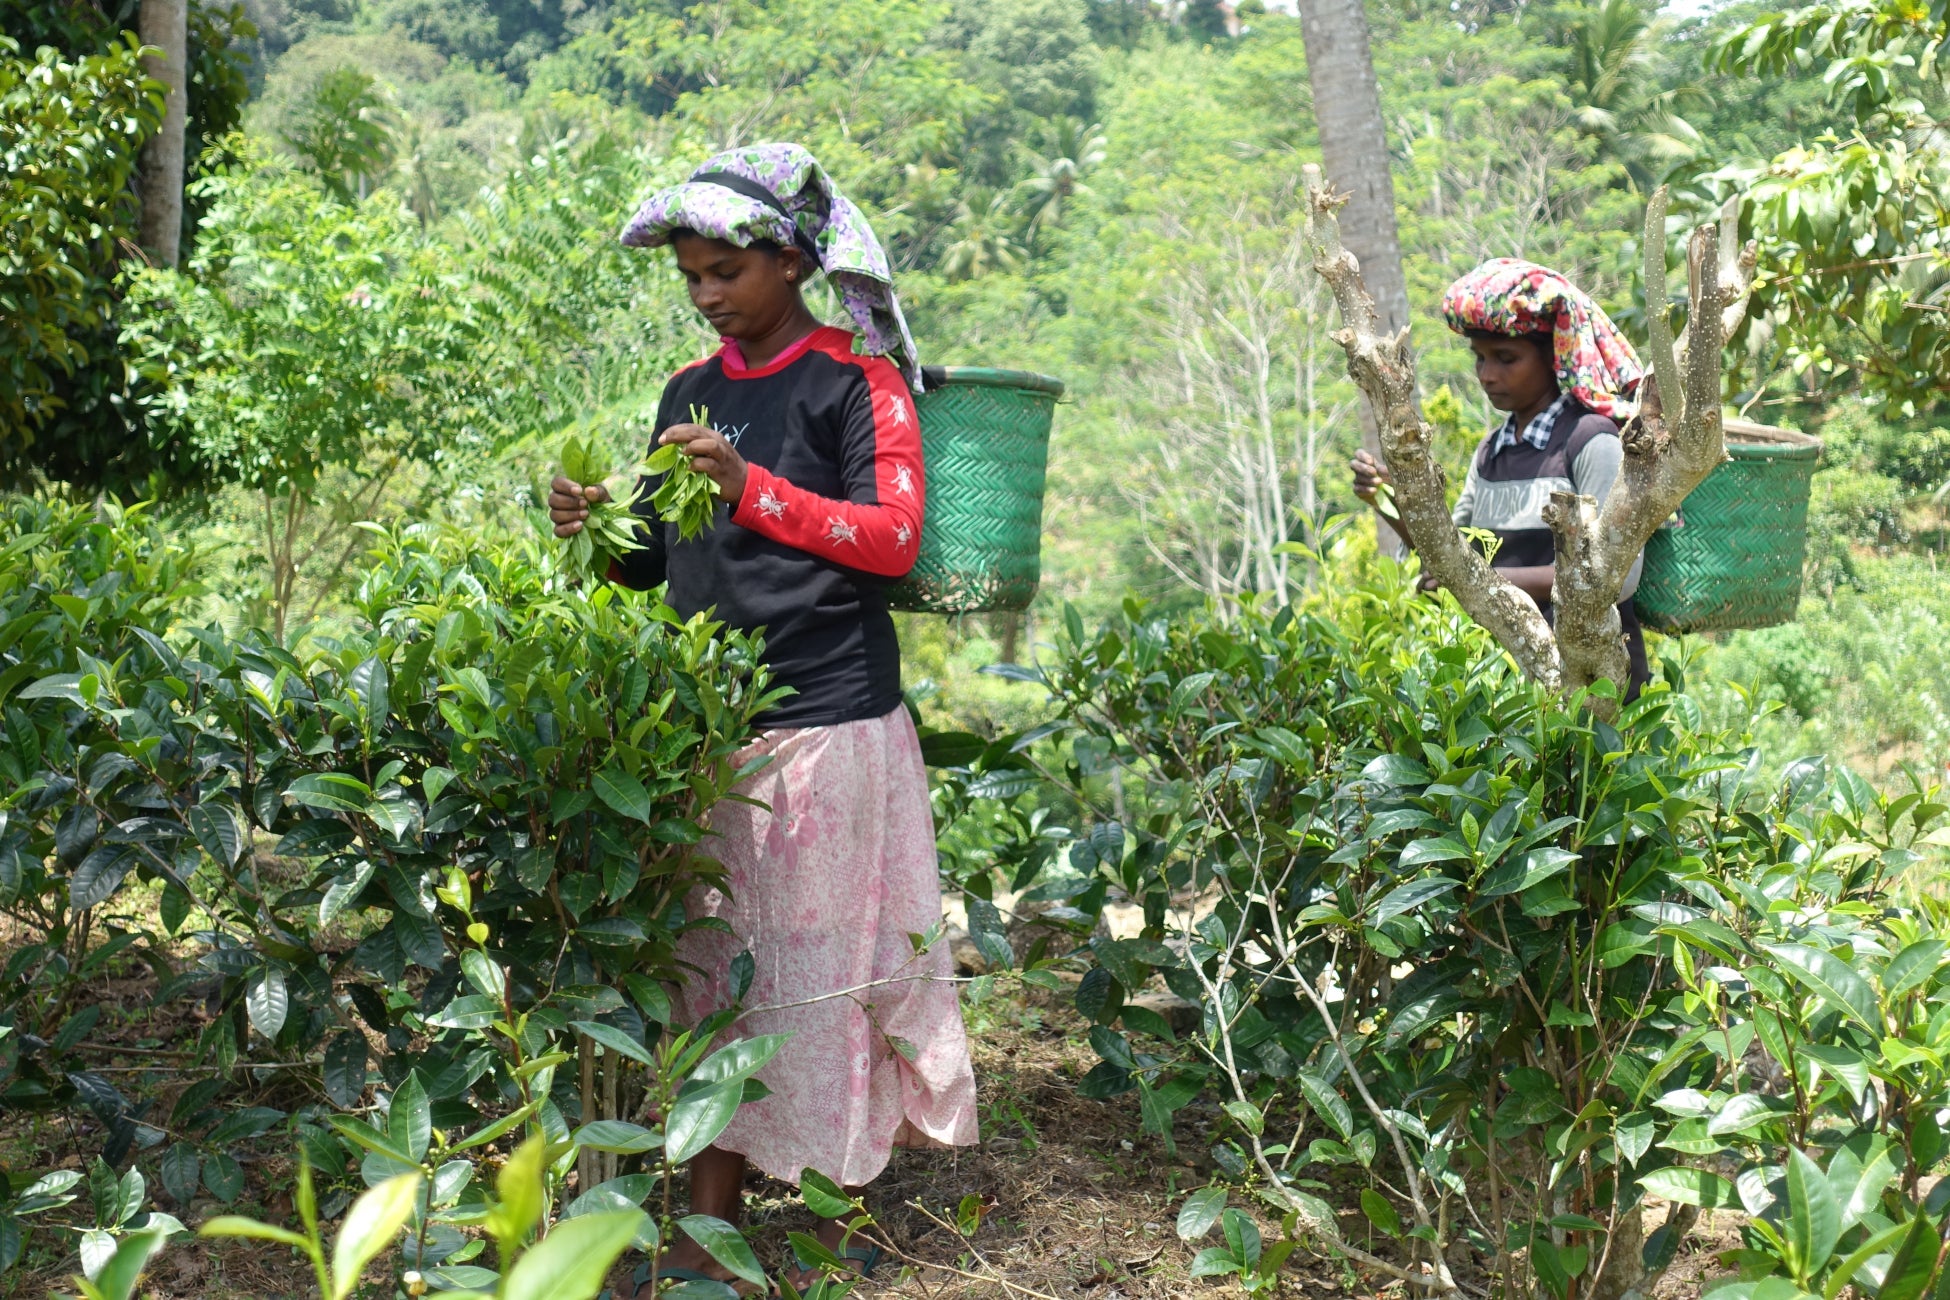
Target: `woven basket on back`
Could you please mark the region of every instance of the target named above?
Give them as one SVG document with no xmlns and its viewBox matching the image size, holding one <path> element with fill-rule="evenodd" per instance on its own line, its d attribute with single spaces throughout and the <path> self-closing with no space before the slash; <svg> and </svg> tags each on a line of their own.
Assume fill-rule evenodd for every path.
<svg viewBox="0 0 1950 1300">
<path fill-rule="evenodd" d="M 910 575 L 888 591 L 890 607 L 924 614 L 1026 609 L 1040 581 L 1040 538 L 1048 448 L 1054 405 L 1064 390 L 1061 381 L 1028 372 L 967 367 L 931 367 L 924 370 L 924 393 L 915 403 L 921 426 L 926 479 L 925 519 L 917 563 Z"/>
<path fill-rule="evenodd" d="M 1644 624 L 1670 633 L 1764 627 L 1793 620 L 1800 600 L 1811 479 L 1821 452 L 1820 439 L 1789 430 L 1730 420 L 1724 424 L 1729 459 L 1721 464 L 1692 492 L 1671 524 L 1656 531 L 1647 544 L 1642 578 L 1634 599 Z"/>
</svg>

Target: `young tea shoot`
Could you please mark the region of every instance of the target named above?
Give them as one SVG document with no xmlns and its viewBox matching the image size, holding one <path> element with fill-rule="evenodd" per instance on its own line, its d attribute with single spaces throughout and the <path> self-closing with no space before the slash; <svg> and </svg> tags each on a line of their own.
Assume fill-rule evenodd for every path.
<svg viewBox="0 0 1950 1300">
<path fill-rule="evenodd" d="M 642 546 L 636 537 L 637 521 L 632 512 L 641 492 L 633 486 L 626 496 L 588 505 L 589 516 L 584 525 L 569 541 L 568 562 L 572 571 L 600 577 L 606 574 L 612 561 Z M 608 475 L 591 448 L 578 436 L 570 435 L 564 442 L 561 454 L 562 475 L 583 486 L 601 482 Z"/>
<path fill-rule="evenodd" d="M 648 459 L 647 468 L 650 473 L 665 476 L 650 499 L 661 520 L 678 525 L 680 540 L 691 540 L 713 525 L 716 507 L 715 486 L 707 476 L 691 472 L 682 444 L 667 444 L 657 448 Z M 693 405 L 690 409 L 692 423 L 709 428 L 709 409 Z"/>
</svg>

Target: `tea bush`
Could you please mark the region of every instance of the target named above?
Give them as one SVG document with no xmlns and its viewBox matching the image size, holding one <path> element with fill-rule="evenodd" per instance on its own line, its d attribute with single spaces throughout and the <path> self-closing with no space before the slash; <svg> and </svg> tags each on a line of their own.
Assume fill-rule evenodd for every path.
<svg viewBox="0 0 1950 1300">
<path fill-rule="evenodd" d="M 709 1054 L 729 1015 L 673 1038 L 664 1033 L 680 935 L 686 891 L 721 874 L 704 841 L 707 814 L 743 774 L 734 759 L 772 698 L 755 640 L 675 615 L 651 595 L 571 585 L 539 539 L 493 544 L 428 527 L 376 534 L 350 628 L 290 649 L 259 633 L 171 627 L 169 613 L 192 593 L 193 561 L 142 517 L 13 499 L 0 517 L 0 907 L 33 937 L 8 956 L 0 1031 L 0 1100 L 9 1110 L 83 1107 L 101 1129 L 107 1166 L 153 1151 L 161 1189 L 180 1207 L 202 1190 L 228 1202 L 243 1188 L 235 1145 L 278 1130 L 316 1166 L 328 1217 L 351 1199 L 346 1156 L 357 1152 L 369 1184 L 424 1166 L 427 1194 L 413 1212 L 413 1265 L 430 1269 L 481 1248 L 461 1233 L 471 1166 L 455 1155 L 524 1129 L 545 1140 L 551 1197 L 578 1160 L 584 1189 L 646 1150 L 680 1161 L 721 1132 L 775 1043 L 739 1042 Z M 102 1006 L 87 999 L 88 980 L 134 958 L 155 969 L 158 1002 L 195 995 L 215 1009 L 167 1118 L 89 1066 Z M 312 1063 L 328 1103 L 285 1110 L 227 1102 L 241 1063 Z M 49 1189 L 27 1188 L 0 1213 L 0 1268 L 12 1265 Z M 653 1112 L 685 1136 L 627 1122 Z M 623 1183 L 640 1204 L 656 1180 Z"/>
<path fill-rule="evenodd" d="M 1487 1268 L 1506 1290 L 1575 1296 L 1640 1294 L 1671 1260 L 1700 1206 L 1738 1205 L 1751 1215 L 1748 1247 L 1728 1263 L 1792 1287 L 1910 1300 L 1934 1277 L 1943 1197 L 1919 1203 L 1917 1178 L 1944 1150 L 1936 1116 L 1950 1103 L 1935 1044 L 1949 1019 L 1944 916 L 1893 909 L 1888 886 L 1945 839 L 1942 791 L 1918 773 L 1894 796 L 1821 759 L 1791 764 L 1777 780 L 1741 736 L 1708 728 L 1676 665 L 1611 725 L 1522 681 L 1491 641 L 1455 611 L 1388 573 L 1293 609 L 1251 604 L 1231 614 L 1164 620 L 1135 602 L 1093 636 L 1076 617 L 1031 676 L 1050 689 L 1062 751 L 1033 762 L 1090 814 L 1060 863 L 1012 881 L 1032 898 L 1067 900 L 1052 922 L 1089 934 L 1095 908 L 1118 893 L 1143 907 L 1140 936 L 1095 935 L 1076 999 L 1102 1061 L 1080 1085 L 1091 1096 L 1137 1091 L 1145 1126 L 1171 1144 L 1173 1112 L 1208 1090 L 1222 1102 L 1229 1130 L 1212 1152 L 1227 1181 L 1283 1213 L 1289 1239 L 1269 1247 L 1225 1217 L 1223 1190 L 1195 1197 L 1180 1224 L 1189 1238 L 1228 1226 L 1197 1267 L 1264 1287 L 1297 1238 L 1320 1240 L 1426 1292 L 1454 1294 L 1463 1266 Z M 1394 1245 L 1371 1253 L 1345 1237 L 1321 1192 L 1351 1174 L 1373 1232 Z M 1134 1000 L 1156 975 L 1201 1011 L 1199 1031 L 1180 1040 L 1154 1008 Z M 1038 752 L 1031 734 L 967 758 L 1021 771 Z M 1651 1195 L 1674 1209 L 1646 1236 L 1640 1210 Z M 963 783 L 1002 778 L 970 768 Z"/>
<path fill-rule="evenodd" d="M 1794 624 L 1733 634 L 1706 652 L 1710 677 L 1697 692 L 1711 719 L 1738 722 L 1751 708 L 1738 690 L 1750 690 L 1789 707 L 1758 722 L 1755 734 L 1780 761 L 1805 753 L 1824 753 L 1879 772 L 1904 759 L 1942 772 L 1950 761 L 1950 669 L 1942 652 L 1950 608 L 1942 579 L 1931 562 L 1918 556 L 1862 561 L 1857 584 L 1805 598 Z"/>
</svg>

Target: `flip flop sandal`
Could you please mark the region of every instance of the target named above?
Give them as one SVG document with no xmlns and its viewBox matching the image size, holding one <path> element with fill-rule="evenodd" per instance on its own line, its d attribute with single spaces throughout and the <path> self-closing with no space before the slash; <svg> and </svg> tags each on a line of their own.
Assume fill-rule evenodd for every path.
<svg viewBox="0 0 1950 1300">
<path fill-rule="evenodd" d="M 868 1278 L 883 1259 L 884 1253 L 879 1245 L 862 1246 L 854 1245 L 846 1248 L 841 1254 L 841 1258 L 857 1264 L 859 1276 L 863 1279 Z M 811 1269 L 816 1266 L 799 1255 L 795 1246 L 793 1253 L 796 1262 L 804 1269 Z"/>
<path fill-rule="evenodd" d="M 847 1247 L 842 1258 L 858 1262 L 860 1275 L 864 1279 L 870 1277 L 883 1258 L 882 1248 L 877 1245 Z"/>
<path fill-rule="evenodd" d="M 677 1267 L 669 1267 L 656 1274 L 658 1281 L 693 1282 L 705 1282 L 714 1283 L 737 1295 L 729 1283 L 694 1270 Z M 653 1268 L 652 1263 L 644 1262 L 633 1271 L 631 1279 L 632 1287 L 631 1300 L 651 1281 Z M 598 1295 L 597 1300 L 617 1300 L 613 1292 L 607 1287 Z M 759 1294 L 774 1294 L 768 1292 Z"/>
</svg>

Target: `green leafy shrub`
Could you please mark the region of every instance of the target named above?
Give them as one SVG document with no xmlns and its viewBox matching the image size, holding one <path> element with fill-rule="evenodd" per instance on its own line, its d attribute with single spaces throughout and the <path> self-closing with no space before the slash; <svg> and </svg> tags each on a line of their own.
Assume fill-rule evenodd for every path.
<svg viewBox="0 0 1950 1300">
<path fill-rule="evenodd" d="M 128 190 L 141 146 L 161 121 L 161 85 L 147 76 L 138 57 L 139 41 L 130 33 L 97 52 L 70 61 L 50 46 L 25 55 L 17 41 L 0 34 L 0 198 L 11 217 L 0 243 L 0 284 L 9 304 L 0 335 L 0 465 L 10 469 L 63 404 L 62 378 L 103 359 L 94 355 L 115 306 L 110 282 L 118 239 L 133 235 L 134 209 Z"/>
<path fill-rule="evenodd" d="M 1856 579 L 1860 563 L 1855 551 L 1859 548 L 1885 548 L 1909 540 L 1901 511 L 1907 494 L 1904 485 L 1896 479 L 1874 471 L 1837 467 L 1816 474 L 1809 510 L 1809 535 L 1813 544 L 1809 560 L 1817 586 L 1826 590 Z"/>
<path fill-rule="evenodd" d="M 620 247 L 613 229 L 651 161 L 608 133 L 542 147 L 451 219 L 426 227 L 389 192 L 345 203 L 320 178 L 276 161 L 262 142 L 231 135 L 223 143 L 226 164 L 212 167 L 190 193 L 204 207 L 194 250 L 180 269 L 144 267 L 129 271 L 123 340 L 146 385 L 139 392 L 152 442 L 186 463 L 201 489 L 228 488 L 185 505 L 184 523 L 223 522 L 216 533 L 258 568 L 249 585 L 262 601 L 231 604 L 277 632 L 340 604 L 359 549 L 356 520 L 456 517 L 468 525 L 523 530 L 516 517 L 534 509 L 533 486 L 570 425 L 610 456 L 645 436 L 634 426 L 685 348 L 667 305 L 669 265 Z"/>
<path fill-rule="evenodd" d="M 783 1040 L 777 1036 L 738 1042 L 707 1056 L 713 1034 L 678 1033 L 654 1057 L 621 1033 L 596 1031 L 654 1070 L 653 1099 L 668 1122 L 651 1129 L 615 1120 L 594 1120 L 571 1136 L 552 1134 L 534 1102 L 457 1142 L 433 1126 L 427 1094 L 414 1073 L 391 1097 L 384 1132 L 351 1118 L 333 1122 L 369 1153 L 363 1173 L 369 1186 L 348 1209 L 328 1259 L 310 1167 L 302 1157 L 295 1198 L 303 1232 L 235 1216 L 221 1216 L 202 1225 L 200 1236 L 258 1238 L 297 1248 L 311 1261 L 321 1300 L 341 1300 L 352 1293 L 368 1263 L 394 1248 L 404 1231 L 403 1281 L 410 1296 L 430 1288 L 462 1298 L 513 1300 L 588 1300 L 599 1291 L 616 1257 L 633 1245 L 655 1251 L 672 1229 L 668 1190 L 673 1168 L 717 1137 L 746 1095 L 751 1074 L 769 1060 Z M 566 1174 L 581 1152 L 591 1150 L 663 1153 L 657 1173 L 630 1174 L 589 1188 L 555 1216 Z M 675 1222 L 737 1270 L 758 1272 L 734 1227 L 705 1215 Z M 495 1195 L 484 1190 L 469 1154 L 525 1126 L 529 1134 L 498 1168 Z M 664 1214 L 655 1219 L 640 1207 L 661 1183 L 665 1190 Z M 570 1055 L 556 1052 L 528 1073 L 544 1079 Z M 491 1241 L 499 1270 L 472 1263 Z M 461 1235 L 460 1224 L 481 1230 L 472 1240 Z"/>
<path fill-rule="evenodd" d="M 168 628 L 169 608 L 188 591 L 191 561 L 142 518 L 11 501 L 0 525 L 0 704 L 7 737 L 0 749 L 0 904 L 38 936 L 8 957 L 0 1053 L 0 1098 L 8 1108 L 88 1107 L 105 1130 L 111 1165 L 167 1140 L 145 1111 L 76 1053 L 102 1009 L 85 1003 L 83 982 L 110 961 L 138 955 L 157 971 L 159 1001 L 198 993 L 219 1011 L 197 1042 L 196 1080 L 174 1103 L 160 1183 L 180 1205 L 202 1188 L 227 1201 L 243 1187 L 232 1147 L 288 1124 L 318 1168 L 336 1184 L 349 1152 L 415 1168 L 429 1154 L 424 1139 L 402 1152 L 344 1116 L 417 1095 L 427 1124 L 489 1142 L 525 1123 L 565 1150 L 646 1151 L 644 1130 L 588 1136 L 599 1117 L 587 1067 L 580 1082 L 555 1067 L 599 1048 L 622 1110 L 685 1081 L 727 1019 L 682 1038 L 666 1071 L 649 1069 L 678 972 L 684 894 L 721 874 L 705 843 L 707 814 L 744 773 L 733 760 L 771 699 L 755 640 L 674 614 L 651 595 L 571 585 L 539 538 L 495 546 L 427 527 L 377 537 L 358 595 L 359 621 L 343 634 L 287 650 L 260 633 Z M 321 1050 L 328 1110 L 224 1106 L 226 1079 L 246 1059 L 301 1060 Z M 717 1064 L 734 1110 L 748 1075 Z M 725 1088 L 707 1098 L 728 1123 Z"/>
<path fill-rule="evenodd" d="M 1928 900 L 1913 914 L 1878 905 L 1885 879 L 1910 865 L 1914 850 L 1834 836 L 1823 820 L 1920 830 L 1944 817 L 1940 791 L 1929 787 L 1889 800 L 1846 771 L 1806 762 L 1789 769 L 1783 784 L 1816 792 L 1783 825 L 1793 835 L 1779 861 L 1750 860 L 1702 890 L 1662 928 L 1673 940 L 1673 967 L 1685 994 L 1670 1006 L 1687 1028 L 1660 1062 L 1658 1086 L 1640 1092 L 1678 1122 L 1662 1141 L 1681 1161 L 1662 1173 L 1661 1193 L 1686 1206 L 1735 1206 L 1748 1212 L 1744 1247 L 1725 1258 L 1748 1280 L 1786 1278 L 1803 1291 L 1835 1296 L 1845 1285 L 1883 1300 L 1915 1300 L 1937 1280 L 1940 1237 L 1950 1194 L 1924 1196 L 1921 1182 L 1950 1148 L 1939 1118 L 1950 1098 L 1950 968 L 1950 913 Z M 1759 1293 L 1739 1284 L 1712 1293 L 1733 1300 Z M 1929 845 L 1950 837 L 1938 829 L 1920 837 Z"/>
<path fill-rule="evenodd" d="M 1102 1061 L 1080 1085 L 1088 1096 L 1137 1091 L 1145 1127 L 1170 1144 L 1173 1112 L 1209 1088 L 1221 1099 L 1229 1130 L 1211 1152 L 1225 1175 L 1283 1212 L 1289 1237 L 1310 1236 L 1386 1272 L 1447 1290 L 1452 1249 L 1469 1248 L 1516 1290 L 1533 1285 L 1556 1296 L 1638 1284 L 1670 1263 L 1698 1205 L 1730 1203 L 1693 1153 L 1727 1153 L 1729 1171 L 1766 1186 L 1801 1153 L 1901 1147 L 1918 1168 L 1938 1151 L 1912 1122 L 1950 1103 L 1942 1078 L 1916 1077 L 1868 1117 L 1846 1082 L 1878 1067 L 1861 1058 L 1882 1036 L 1929 1035 L 1936 967 L 1872 1028 L 1830 1008 L 1836 987 L 1870 989 L 1878 953 L 1948 930 L 1932 918 L 1895 919 L 1890 937 L 1868 937 L 1891 883 L 1932 847 L 1946 809 L 1928 780 L 1896 799 L 1838 767 L 1803 763 L 1768 781 L 1758 751 L 1708 727 L 1675 671 L 1608 725 L 1523 683 L 1484 633 L 1388 576 L 1290 610 L 1250 605 L 1233 618 L 1157 619 L 1135 602 L 1094 637 L 1074 618 L 1041 669 L 1073 749 L 1088 740 L 1122 769 L 1123 818 L 1074 769 L 1056 775 L 1096 818 L 1040 887 L 1086 905 L 1109 889 L 1142 906 L 1140 935 L 1096 935 L 1076 998 Z M 1922 1212 L 1901 1188 L 1881 1189 L 1838 1240 L 1851 1250 Z M 1361 1208 L 1387 1248 L 1367 1252 L 1340 1232 L 1323 1178 L 1365 1181 Z M 1744 1116 L 1787 1080 L 1803 1123 L 1703 1130 L 1729 1106 Z M 1201 1010 L 1200 1030 L 1181 1039 L 1141 994 L 1155 975 Z M 1206 1262 L 1258 1286 L 1278 1264 L 1239 1236 Z M 1806 1242 L 1741 1257 L 1752 1273 L 1813 1279 Z M 1715 988 L 1770 989 L 1787 1001 L 1771 1010 L 1692 986 L 1710 965 Z M 1649 1193 L 1686 1207 L 1646 1239 L 1638 1208 Z M 1779 1192 L 1746 1203 L 1762 1224 L 1797 1202 Z M 1811 1046 L 1799 1055 L 1770 1024 L 1791 1019 Z M 1187 1226 L 1196 1238 L 1220 1221 L 1215 1208 Z"/>
<path fill-rule="evenodd" d="M 1765 750 L 1782 761 L 1800 754 L 1824 753 L 1879 773 L 1902 761 L 1941 771 L 1950 760 L 1950 669 L 1942 653 L 1950 609 L 1940 575 L 1926 558 L 1899 556 L 1860 564 L 1856 584 L 1804 600 L 1795 624 L 1737 633 L 1703 651 L 1696 692 L 1711 719 L 1750 728 Z M 1767 714 L 1768 701 L 1785 702 L 1791 712 Z"/>
<path fill-rule="evenodd" d="M 0 907 L 32 937 L 14 948 L 0 971 L 0 1022 L 14 1031 L 0 1038 L 0 1103 L 13 1110 L 82 1103 L 93 1109 L 109 1135 L 107 1156 L 118 1164 L 137 1132 L 118 1093 L 70 1053 L 95 1025 L 100 1009 L 72 1005 L 79 987 L 122 953 L 163 964 L 159 974 L 173 976 L 156 944 L 122 918 L 88 908 L 89 883 L 119 849 L 91 858 L 102 836 L 102 807 L 118 822 L 136 823 L 149 815 L 146 797 L 119 760 L 97 752 L 74 733 L 81 711 L 34 690 L 36 681 L 79 681 L 92 665 L 151 653 L 175 603 L 195 595 L 192 556 L 162 536 L 139 510 L 96 518 L 84 510 L 15 498 L 0 513 L 0 718 L 5 734 L 0 763 Z M 74 906 L 69 888 L 78 874 L 83 879 L 81 908 Z"/>
<path fill-rule="evenodd" d="M 161 89 L 136 57 L 139 5 L 133 0 L 78 5 L 57 0 L 15 0 L 0 19 L 0 71 L 1 207 L 17 218 L 0 237 L 0 280 L 10 306 L 0 334 L 0 484 L 32 483 L 44 476 L 91 490 L 128 493 L 195 486 L 198 468 L 178 442 L 152 434 L 140 405 L 144 390 L 122 336 L 121 275 L 137 231 L 131 182 L 142 144 L 161 122 Z M 190 179 L 222 156 L 202 149 L 237 127 L 248 91 L 246 42 L 256 34 L 241 5 L 190 3 L 187 12 L 186 163 Z M 185 204 L 184 245 L 193 244 L 199 203 L 193 194 Z"/>
</svg>

